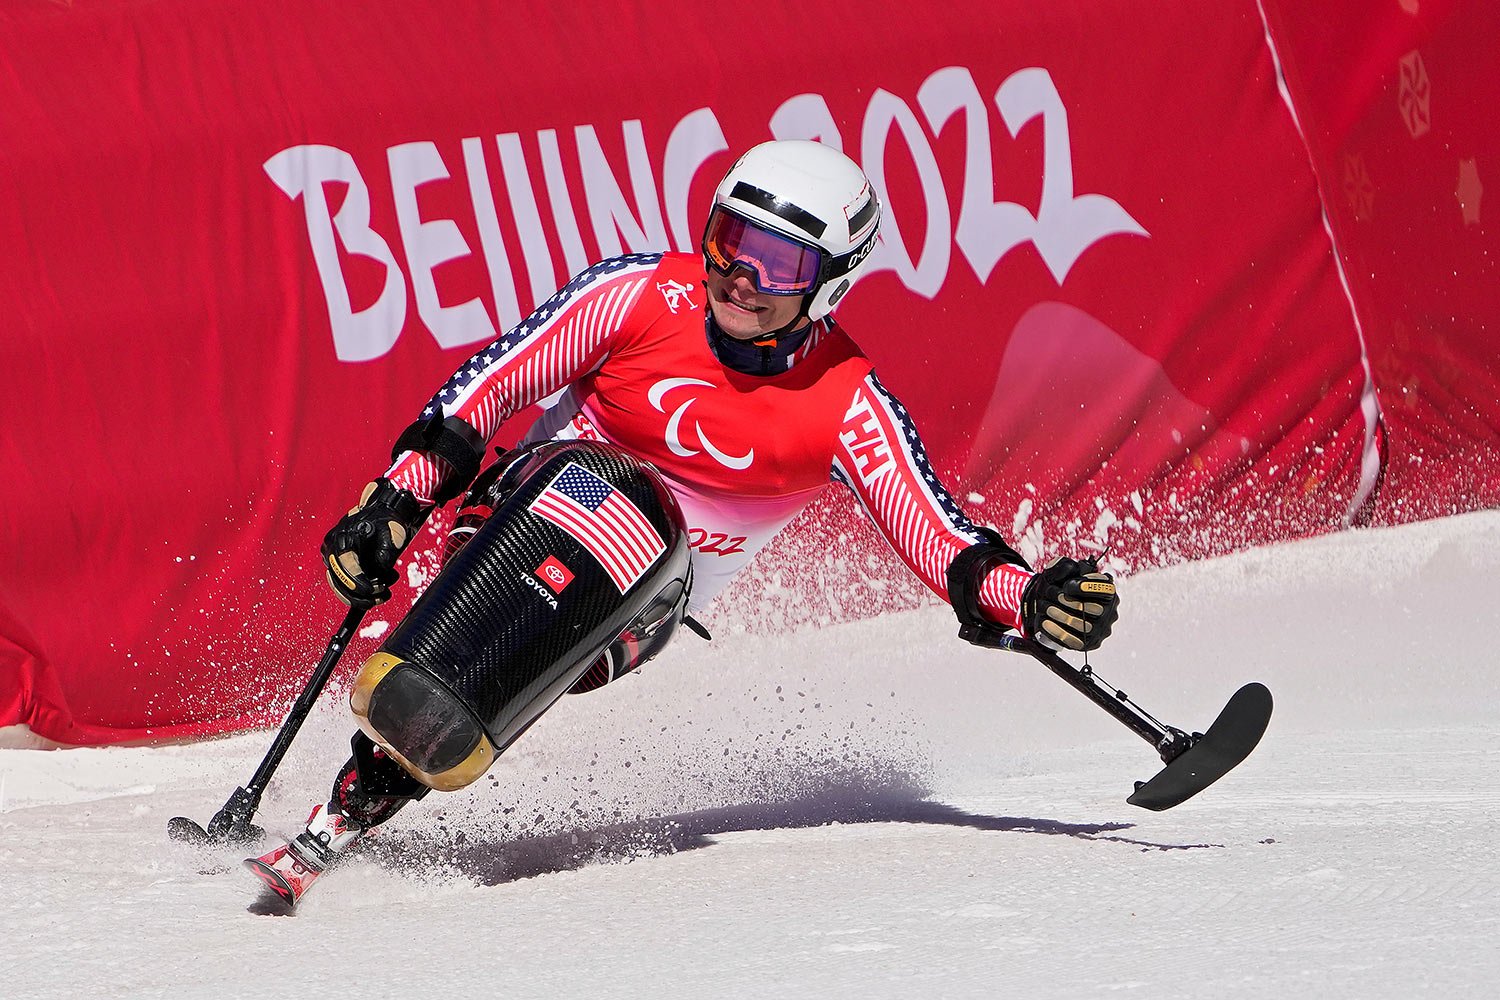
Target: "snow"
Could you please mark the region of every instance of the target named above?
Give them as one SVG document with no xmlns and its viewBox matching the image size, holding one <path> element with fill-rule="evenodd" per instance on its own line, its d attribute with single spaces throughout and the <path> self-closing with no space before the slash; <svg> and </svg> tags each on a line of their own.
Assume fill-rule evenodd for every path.
<svg viewBox="0 0 1500 1000">
<path fill-rule="evenodd" d="M 1500 975 L 1500 866 L 1494 853 L 1500 810 L 1500 676 L 1492 649 L 1500 622 L 1500 511 L 1399 527 L 1351 532 L 1133 576 L 1122 583 L 1123 621 L 1092 665 L 1166 723 L 1203 729 L 1239 684 L 1260 679 L 1276 693 L 1278 710 L 1261 748 L 1219 784 L 1172 811 L 1151 814 L 1124 803 L 1133 783 L 1159 769 L 1150 748 L 1032 661 L 959 643 L 950 615 L 937 607 L 777 639 L 730 633 L 708 646 L 688 635 L 638 676 L 559 704 L 476 786 L 409 807 L 359 857 L 321 881 L 293 919 L 268 915 L 234 850 L 201 851 L 164 840 L 165 820 L 181 813 L 206 821 L 266 751 L 267 733 L 172 748 L 0 752 L 0 994 L 12 999 L 69 997 L 691 997 L 1297 997 L 1483 996 Z M 293 833 L 347 752 L 347 709 L 329 696 L 299 738 L 258 814 L 274 833 Z"/>
</svg>

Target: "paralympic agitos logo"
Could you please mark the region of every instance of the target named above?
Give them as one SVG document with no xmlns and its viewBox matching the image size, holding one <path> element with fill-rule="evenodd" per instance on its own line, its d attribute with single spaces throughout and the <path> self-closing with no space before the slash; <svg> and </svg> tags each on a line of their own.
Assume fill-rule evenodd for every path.
<svg viewBox="0 0 1500 1000">
<path fill-rule="evenodd" d="M 681 457 L 690 457 L 705 451 L 716 461 L 727 468 L 738 471 L 748 468 L 754 462 L 754 447 L 741 456 L 731 455 L 715 446 L 705 433 L 700 423 L 694 420 L 693 427 L 700 449 L 692 448 L 683 442 L 681 425 L 690 407 L 697 401 L 698 397 L 694 394 L 681 402 L 669 417 L 664 432 L 665 442 L 672 453 Z M 685 377 L 659 379 L 648 391 L 648 401 L 658 412 L 666 414 L 663 399 L 669 392 L 680 387 L 697 386 L 712 389 L 716 388 L 713 384 L 701 379 Z"/>
<path fill-rule="evenodd" d="M 696 250 L 702 206 L 689 205 L 689 190 L 704 165 L 732 149 L 712 107 L 690 111 L 672 126 L 659 156 L 648 150 L 641 120 L 621 122 L 628 182 L 609 160 L 595 125 L 576 125 L 571 134 L 582 189 L 564 172 L 559 129 L 458 139 L 404 142 L 384 150 L 384 178 L 349 152 L 329 145 L 303 144 L 282 150 L 264 161 L 265 172 L 287 198 L 301 202 L 338 359 L 351 362 L 375 359 L 390 351 L 406 327 L 410 300 L 424 329 L 445 349 L 490 341 L 596 260 L 628 251 Z M 966 67 L 950 66 L 932 72 L 917 89 L 914 100 L 874 87 L 858 126 L 841 126 L 823 96 L 809 92 L 788 98 L 768 118 L 774 138 L 815 138 L 847 151 L 863 166 L 885 206 L 880 238 L 872 245 L 869 275 L 891 270 L 908 290 L 927 299 L 937 297 L 953 265 L 955 248 L 983 284 L 1003 257 L 1026 246 L 1035 251 L 1060 286 L 1083 253 L 1112 234 L 1149 235 L 1113 197 L 1074 191 L 1073 151 L 1066 108 L 1047 69 L 1032 66 L 1012 73 L 987 100 Z M 1032 206 L 995 199 L 995 148 L 1035 119 L 1041 122 L 1043 155 L 1041 192 Z M 964 161 L 958 178 L 944 177 L 933 146 L 936 136 L 954 126 L 964 130 Z M 466 188 L 469 209 L 445 218 L 432 211 L 428 185 Z M 886 189 L 886 152 L 914 166 L 918 191 Z M 360 274 L 356 295 L 344 270 L 347 258 L 364 258 L 349 269 Z M 395 219 L 394 233 L 377 231 L 375 219 Z M 583 219 L 587 221 L 597 254 L 585 249 Z M 857 142 L 845 143 L 845 127 L 858 127 Z M 472 255 L 482 258 L 480 267 L 458 264 Z M 553 261 L 558 249 L 567 273 L 560 274 Z M 992 129 L 992 105 L 1004 127 Z M 478 234 L 479 248 L 472 247 L 464 233 Z M 391 248 L 398 238 L 404 266 Z"/>
</svg>

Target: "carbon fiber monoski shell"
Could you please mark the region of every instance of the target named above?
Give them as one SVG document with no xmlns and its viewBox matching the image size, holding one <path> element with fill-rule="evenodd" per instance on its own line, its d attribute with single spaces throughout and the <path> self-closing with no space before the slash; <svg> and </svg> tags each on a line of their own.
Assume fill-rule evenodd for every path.
<svg viewBox="0 0 1500 1000">
<path fill-rule="evenodd" d="M 689 571 L 689 548 L 675 499 L 653 468 L 617 448 L 595 442 L 572 441 L 542 444 L 517 461 L 490 491 L 495 511 L 447 564 L 380 648 L 426 672 L 472 711 L 501 751 L 576 681 L 608 644 L 667 588 L 680 593 Z M 563 528 L 528 508 L 571 462 L 603 480 L 639 510 L 661 537 L 665 550 L 623 594 L 590 548 Z M 550 557 L 573 576 L 560 586 L 541 572 Z"/>
</svg>

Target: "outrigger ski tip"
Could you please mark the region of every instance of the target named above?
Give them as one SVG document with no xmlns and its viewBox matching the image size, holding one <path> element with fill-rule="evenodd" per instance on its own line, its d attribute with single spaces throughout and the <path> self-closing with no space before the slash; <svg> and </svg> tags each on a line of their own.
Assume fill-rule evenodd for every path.
<svg viewBox="0 0 1500 1000">
<path fill-rule="evenodd" d="M 265 837 L 263 829 L 250 822 L 259 799 L 259 792 L 241 786 L 236 789 L 224 806 L 215 814 L 206 827 L 186 816 L 175 816 L 168 821 L 167 832 L 170 839 L 195 845 L 230 844 L 241 845 L 258 842 Z"/>
<path fill-rule="evenodd" d="M 1163 753 L 1168 765 L 1149 781 L 1136 783 L 1135 792 L 1127 798 L 1127 803 L 1160 812 L 1177 805 L 1207 788 L 1239 764 L 1253 751 L 1267 728 L 1272 711 L 1273 701 L 1269 688 L 1253 681 L 1238 690 L 1205 733 L 1187 737 L 1188 745 L 1169 758 Z"/>
<path fill-rule="evenodd" d="M 241 845 L 256 843 L 265 838 L 264 830 L 259 826 L 246 822 L 220 824 L 221 830 L 211 822 L 208 830 L 189 817 L 177 816 L 170 819 L 167 826 L 168 838 L 174 841 L 199 846 L 222 844 Z"/>
<path fill-rule="evenodd" d="M 1189 733 L 1160 723 L 1135 704 L 1124 692 L 1104 684 L 1087 665 L 1077 668 L 1048 648 L 1023 637 L 1005 634 L 992 643 L 1000 648 L 1031 655 L 1156 748 L 1167 766 L 1147 782 L 1137 782 L 1134 793 L 1127 798 L 1127 803 L 1155 811 L 1168 809 L 1203 791 L 1239 764 L 1254 750 L 1268 726 L 1274 703 L 1268 687 L 1255 681 L 1243 686 L 1233 695 L 1205 734 Z"/>
<path fill-rule="evenodd" d="M 175 841 L 199 844 L 208 842 L 210 838 L 206 830 L 194 820 L 183 816 L 174 816 L 167 823 L 167 833 L 169 838 Z"/>
</svg>

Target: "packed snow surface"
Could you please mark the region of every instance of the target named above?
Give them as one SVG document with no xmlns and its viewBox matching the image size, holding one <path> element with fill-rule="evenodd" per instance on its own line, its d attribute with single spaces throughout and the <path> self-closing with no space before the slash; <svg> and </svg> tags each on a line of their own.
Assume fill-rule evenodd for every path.
<svg viewBox="0 0 1500 1000">
<path fill-rule="evenodd" d="M 181 813 L 205 822 L 260 761 L 270 734 L 159 749 L 0 751 L 0 996 L 22 998 L 573 997 L 1320 997 L 1486 996 L 1500 977 L 1500 676 L 1492 646 L 1500 628 L 1500 512 L 1487 512 L 1391 529 L 1351 532 L 1133 576 L 1122 583 L 1122 624 L 1091 665 L 1165 723 L 1202 730 L 1239 685 L 1259 679 L 1276 694 L 1276 714 L 1260 749 L 1214 788 L 1164 814 L 1133 809 L 1124 798 L 1160 766 L 1151 748 L 1030 659 L 961 644 L 949 613 L 937 607 L 772 639 L 728 629 L 710 645 L 688 635 L 638 676 L 559 704 L 476 786 L 410 806 L 349 863 L 321 880 L 294 917 L 274 915 L 234 850 L 199 850 L 165 840 L 166 819 Z M 330 694 L 304 730 L 264 799 L 258 818 L 276 835 L 294 833 L 347 754 L 348 710 Z"/>
</svg>

